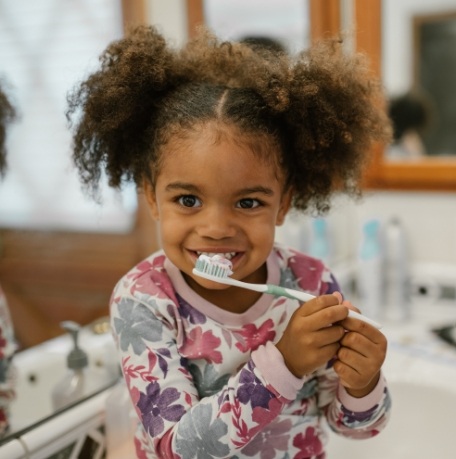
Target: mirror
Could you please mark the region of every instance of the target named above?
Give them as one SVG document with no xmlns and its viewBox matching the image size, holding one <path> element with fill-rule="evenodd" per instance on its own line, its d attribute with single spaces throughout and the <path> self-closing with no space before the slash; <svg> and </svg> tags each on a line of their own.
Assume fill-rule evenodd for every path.
<svg viewBox="0 0 456 459">
<path fill-rule="evenodd" d="M 66 94 L 97 62 L 98 55 L 111 40 L 122 36 L 124 25 L 146 21 L 145 3 L 141 0 L 108 2 L 96 0 L 92 2 L 76 1 L 66 6 L 54 0 L 38 0 L 34 2 L 0 0 L 0 79 L 19 116 L 17 122 L 8 126 L 7 149 L 8 170 L 0 185 L 0 285 L 5 294 L 19 344 L 18 357 L 26 351 L 36 350 L 39 358 L 40 346 L 65 333 L 59 325 L 62 320 L 72 320 L 82 325 L 89 324 L 108 314 L 109 299 L 114 285 L 128 269 L 158 247 L 155 241 L 155 228 L 140 197 L 133 193 L 132 205 L 127 205 L 118 197 L 111 196 L 109 204 L 100 206 L 85 198 L 81 192 L 76 173 L 70 162 L 70 135 L 65 117 Z M 49 411 L 37 417 L 31 414 L 22 428 L 27 429 L 53 414 Z M 8 432 L 0 441 L 4 442 L 20 432 Z M 71 191 L 67 186 L 70 181 L 74 185 Z M 56 383 L 58 376 L 50 372 Z M 47 390 L 55 383 L 50 380 Z"/>
<path fill-rule="evenodd" d="M 430 2 L 426 0 L 399 2 L 392 0 L 373 0 L 369 2 L 354 0 L 357 49 L 369 55 L 373 71 L 382 76 L 387 92 L 401 93 L 406 91 L 417 82 L 418 71 L 415 67 L 413 58 L 418 56 L 414 50 L 414 17 L 416 31 L 425 23 L 422 19 L 436 17 L 454 9 L 454 3 L 450 0 L 442 0 Z M 372 166 L 366 177 L 366 187 L 380 189 L 415 190 L 436 190 L 447 191 L 456 189 L 456 159 L 451 156 L 437 155 L 428 155 L 415 161 L 387 160 L 382 146 L 378 146 Z M 418 34 L 415 39 L 418 44 Z"/>
</svg>

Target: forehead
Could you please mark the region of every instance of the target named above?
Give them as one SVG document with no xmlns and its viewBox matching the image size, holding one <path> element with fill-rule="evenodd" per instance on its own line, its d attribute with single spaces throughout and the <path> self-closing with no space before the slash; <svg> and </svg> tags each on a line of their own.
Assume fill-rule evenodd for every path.
<svg viewBox="0 0 456 459">
<path fill-rule="evenodd" d="M 242 164 L 250 167 L 266 169 L 278 180 L 282 178 L 283 172 L 280 166 L 281 152 L 277 141 L 272 135 L 260 132 L 243 132 L 238 127 L 212 121 L 201 124 L 194 125 L 189 128 L 178 130 L 162 148 L 161 161 L 162 171 L 168 162 L 178 162 L 192 168 L 199 162 L 205 163 L 206 167 L 221 168 L 229 167 L 231 162 L 238 165 Z"/>
</svg>

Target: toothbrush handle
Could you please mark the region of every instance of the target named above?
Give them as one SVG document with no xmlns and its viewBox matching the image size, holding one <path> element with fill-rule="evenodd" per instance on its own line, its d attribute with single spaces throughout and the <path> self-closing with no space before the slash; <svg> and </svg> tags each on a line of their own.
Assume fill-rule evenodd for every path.
<svg viewBox="0 0 456 459">
<path fill-rule="evenodd" d="M 308 293 L 296 290 L 273 285 L 268 285 L 267 293 L 276 295 L 283 296 L 305 302 L 315 298 L 315 296 Z M 365 322 L 373 326 L 378 329 L 382 328 L 382 325 L 375 321 L 353 310 L 349 309 L 348 316 Z"/>
<path fill-rule="evenodd" d="M 279 286 L 268 284 L 266 293 L 272 294 L 278 296 L 283 296 L 288 298 L 295 299 L 305 302 L 315 298 L 315 296 L 305 292 L 300 291 Z"/>
</svg>

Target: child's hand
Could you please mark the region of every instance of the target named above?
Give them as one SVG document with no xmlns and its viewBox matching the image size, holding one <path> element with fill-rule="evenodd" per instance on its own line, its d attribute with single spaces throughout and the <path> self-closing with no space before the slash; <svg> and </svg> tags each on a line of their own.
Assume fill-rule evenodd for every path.
<svg viewBox="0 0 456 459">
<path fill-rule="evenodd" d="M 342 384 L 351 395 L 355 397 L 363 397 L 372 391 L 378 381 L 380 373 L 380 369 L 386 357 L 387 343 L 386 337 L 376 328 L 362 321 L 352 318 L 347 317 L 341 324 L 345 328 L 346 332 L 340 341 L 341 346 L 337 353 L 337 359 L 334 364 L 334 369 L 339 376 Z M 342 303 L 351 309 L 357 310 L 348 302 Z"/>
<path fill-rule="evenodd" d="M 305 303 L 293 314 L 282 337 L 276 345 L 281 353 L 288 368 L 295 376 L 301 377 L 312 372 L 336 356 L 340 346 L 339 342 L 344 335 L 345 331 L 340 322 L 347 318 L 348 312 L 347 307 L 341 304 L 341 297 L 338 293 L 320 296 Z"/>
</svg>

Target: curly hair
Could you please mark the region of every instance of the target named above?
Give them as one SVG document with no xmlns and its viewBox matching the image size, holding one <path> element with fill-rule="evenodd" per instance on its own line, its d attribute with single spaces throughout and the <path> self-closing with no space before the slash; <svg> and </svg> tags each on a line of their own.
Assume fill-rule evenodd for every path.
<svg viewBox="0 0 456 459">
<path fill-rule="evenodd" d="M 182 135 L 195 127 L 214 121 L 233 126 L 247 136 L 264 142 L 265 138 L 279 146 L 278 164 L 282 167 L 287 184 L 293 191 L 292 205 L 295 209 L 323 212 L 329 209 L 331 196 L 337 191 L 356 196 L 360 194 L 359 180 L 373 143 L 390 141 L 391 132 L 382 86 L 370 74 L 365 56 L 344 54 L 339 40 L 323 41 L 295 56 L 279 53 L 260 53 L 245 43 L 221 41 L 205 28 L 201 29 L 198 36 L 181 49 L 174 49 L 168 46 L 163 36 L 153 26 L 141 26 L 134 29 L 122 39 L 111 43 L 100 57 L 101 67 L 69 93 L 67 117 L 73 130 L 73 159 L 84 187 L 96 195 L 102 173 L 106 173 L 110 186 L 120 188 L 124 181 L 134 181 L 140 188 L 146 179 L 153 182 L 160 169 L 162 148 L 172 137 Z M 259 148 L 262 154 L 271 154 L 272 149 Z"/>
<path fill-rule="evenodd" d="M 12 105 L 8 99 L 6 94 L 4 90 L 0 86 L 0 177 L 3 177 L 5 173 L 7 165 L 6 158 L 6 129 L 8 124 L 15 118 L 16 114 L 15 110 Z"/>
</svg>

